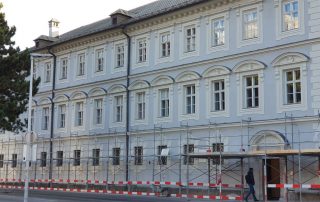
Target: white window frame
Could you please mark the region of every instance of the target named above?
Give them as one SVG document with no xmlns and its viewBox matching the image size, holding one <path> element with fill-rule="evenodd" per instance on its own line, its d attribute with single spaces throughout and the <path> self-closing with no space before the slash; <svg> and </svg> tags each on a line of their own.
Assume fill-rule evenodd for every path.
<svg viewBox="0 0 320 202">
<path fill-rule="evenodd" d="M 171 26 L 171 28 L 162 29 L 156 32 L 155 35 L 155 63 L 157 64 L 161 63 L 172 62 L 174 59 L 174 30 Z M 170 45 L 170 55 L 166 57 L 162 57 L 162 47 L 161 42 L 163 34 L 164 35 L 169 35 Z"/>
<path fill-rule="evenodd" d="M 125 55 L 125 47 L 124 43 L 119 44 L 115 45 L 115 68 L 120 68 L 124 67 Z"/>
<path fill-rule="evenodd" d="M 109 98 L 110 104 L 111 102 L 112 109 L 110 109 L 110 113 L 109 122 L 110 127 L 114 128 L 115 127 L 125 127 L 126 119 L 125 115 L 126 105 L 126 94 L 123 92 L 116 92 L 118 93 L 111 94 Z M 115 119 L 116 115 L 115 113 L 116 101 L 116 97 L 118 96 L 122 96 L 123 100 L 122 115 L 122 121 L 120 122 L 116 122 Z"/>
<path fill-rule="evenodd" d="M 248 6 L 241 8 L 238 9 L 237 14 L 238 33 L 237 36 L 237 44 L 238 48 L 244 46 L 256 44 L 259 44 L 263 42 L 263 29 L 262 20 L 263 14 L 262 16 L 263 7 L 262 3 L 257 3 L 259 4 L 256 4 Z M 258 37 L 245 39 L 247 38 L 244 37 L 244 14 L 247 12 L 253 11 L 251 10 L 256 10 L 257 14 L 257 21 L 258 33 Z"/>
<path fill-rule="evenodd" d="M 254 61 L 246 61 L 237 65 L 234 71 L 236 72 L 237 88 L 238 96 L 238 109 L 237 111 L 239 116 L 243 115 L 254 114 L 264 114 L 264 96 L 265 92 L 264 91 L 264 70 L 265 66 L 261 63 Z M 251 76 L 254 75 L 258 75 L 259 89 L 259 107 L 251 108 L 247 108 L 246 105 L 245 98 L 246 100 L 245 85 L 245 80 L 247 76 Z"/>
<path fill-rule="evenodd" d="M 179 119 L 180 121 L 185 120 L 198 120 L 199 118 L 199 111 L 200 111 L 199 107 L 200 101 L 199 97 L 200 85 L 200 81 L 198 80 L 196 81 L 188 81 L 180 83 L 179 82 L 178 91 L 179 99 L 179 103 L 182 103 L 179 108 Z M 185 87 L 190 85 L 194 85 L 195 89 L 195 113 L 187 114 L 186 111 L 186 100 Z"/>
<path fill-rule="evenodd" d="M 67 113 L 67 105 L 64 103 L 62 103 L 58 105 L 58 111 L 57 124 L 57 128 L 61 130 L 66 129 Z M 62 115 L 61 111 L 63 105 L 65 107 L 64 116 L 64 127 L 61 127 L 61 120 L 62 122 L 61 116 Z"/>
<path fill-rule="evenodd" d="M 46 62 L 44 65 L 44 83 L 47 84 L 51 82 L 52 78 L 52 63 L 50 62 Z"/>
<path fill-rule="evenodd" d="M 200 46 L 200 34 L 201 36 L 200 29 L 200 22 L 199 20 L 195 20 L 187 23 L 185 23 L 181 26 L 180 35 L 180 45 L 179 43 L 180 49 L 180 58 L 182 59 L 194 56 L 198 56 L 200 51 L 199 52 Z M 186 50 L 187 46 L 187 40 L 186 35 L 187 29 L 191 29 L 189 28 L 195 28 L 195 50 L 191 51 L 188 51 Z"/>
<path fill-rule="evenodd" d="M 94 71 L 99 74 L 100 72 L 104 72 L 105 66 L 105 55 L 104 51 L 105 52 L 104 48 L 100 47 L 102 48 L 97 48 L 95 51 L 95 66 Z"/>
<path fill-rule="evenodd" d="M 243 102 L 244 104 L 243 108 L 259 108 L 260 104 L 259 93 L 260 95 L 259 88 L 260 83 L 259 79 L 259 75 L 257 74 L 250 74 L 252 75 L 248 75 L 244 76 L 243 80 L 244 94 Z M 249 80 L 251 81 L 251 85 L 249 86 L 247 85 L 247 81 Z M 252 97 L 249 97 L 248 96 L 248 89 L 251 93 Z M 248 102 L 249 98 L 250 98 L 251 102 L 251 106 L 250 107 Z M 255 92 L 256 88 L 258 91 L 258 97 Z M 255 102 L 256 97 L 258 99 L 258 103 Z M 257 78 L 257 85 L 255 82 Z"/>
<path fill-rule="evenodd" d="M 134 60 L 134 62 L 133 69 L 141 67 L 144 67 L 149 65 L 150 49 L 150 34 L 141 34 L 143 35 L 138 35 L 133 37 L 133 44 L 132 49 L 133 49 L 132 53 L 132 57 Z M 146 44 L 146 61 L 140 62 L 139 61 L 139 42 L 143 40 L 145 40 Z"/>
<path fill-rule="evenodd" d="M 284 75 L 285 95 L 285 99 L 284 103 L 288 105 L 295 104 L 300 104 L 301 102 L 301 96 L 302 92 L 301 91 L 301 87 L 303 84 L 301 82 L 301 69 L 299 68 L 295 68 L 297 69 L 289 69 L 284 71 Z M 291 103 L 288 102 L 288 92 L 287 88 L 291 83 L 293 87 L 292 91 L 293 90 L 292 94 L 293 98 L 293 102 Z M 287 73 L 290 72 L 292 73 L 292 81 L 288 81 Z M 300 84 L 300 93 L 297 92 L 297 86 L 296 86 L 299 82 Z M 297 71 L 299 71 L 299 74 L 300 78 L 299 79 L 295 78 L 297 77 Z M 297 95 L 300 94 L 300 101 L 297 101 Z"/>
<path fill-rule="evenodd" d="M 103 126 L 104 122 L 104 99 L 101 97 L 97 97 L 93 99 L 93 125 L 96 126 Z M 101 106 L 97 106 L 98 101 L 101 102 Z M 100 110 L 100 115 L 98 119 L 98 116 L 98 110 Z M 100 122 L 97 121 L 100 120 Z M 99 107 L 101 108 L 98 108 Z"/>
<path fill-rule="evenodd" d="M 279 40 L 283 39 L 284 38 L 293 36 L 298 35 L 304 35 L 305 33 L 305 21 L 304 23 L 305 16 L 304 12 L 305 4 L 304 6 L 305 2 L 304 0 L 297 0 L 298 2 L 298 12 L 299 28 L 297 29 L 285 30 L 283 26 L 284 26 L 283 17 L 284 2 L 285 3 L 289 1 L 294 1 L 292 0 L 274 0 L 274 6 L 276 10 L 276 17 L 275 21 L 276 25 L 276 39 Z"/>
<path fill-rule="evenodd" d="M 145 91 L 135 92 L 135 119 L 138 121 L 142 121 L 146 119 L 146 95 Z M 141 106 L 141 111 L 140 109 Z M 141 112 L 141 117 L 140 115 Z"/>
<path fill-rule="evenodd" d="M 124 114 L 123 115 L 124 110 L 123 105 L 124 107 L 124 96 L 122 95 L 117 95 L 115 96 L 114 97 L 114 105 L 113 109 L 114 115 L 114 119 L 113 117 L 114 122 L 119 123 L 123 122 Z M 119 111 L 121 113 L 118 113 L 118 109 Z M 119 102 L 120 101 L 122 102 Z"/>
<path fill-rule="evenodd" d="M 128 45 L 126 41 L 127 40 L 118 40 L 120 41 L 115 41 L 112 46 L 111 49 L 112 60 L 111 61 L 111 72 L 112 74 L 120 72 L 126 71 L 127 63 L 127 59 Z M 117 65 L 117 49 L 119 46 L 123 46 L 124 50 L 123 61 L 123 66 L 119 67 Z"/>
<path fill-rule="evenodd" d="M 44 131 L 48 131 L 50 126 L 50 107 L 48 106 L 43 106 L 42 108 L 41 115 L 42 113 L 41 118 L 41 130 Z"/>
<path fill-rule="evenodd" d="M 77 78 L 81 77 L 81 78 L 85 76 L 86 72 L 86 54 L 84 53 L 79 53 L 77 56 L 77 69 L 76 76 Z"/>
<path fill-rule="evenodd" d="M 84 101 L 80 100 L 78 100 L 74 102 L 74 118 L 73 123 L 74 121 L 73 125 L 78 128 L 80 128 L 85 126 L 85 105 Z M 78 104 L 82 104 L 82 110 L 81 125 L 79 123 L 79 113 L 80 111 L 78 109 Z"/>
<path fill-rule="evenodd" d="M 62 58 L 61 58 L 60 62 L 60 66 L 59 71 L 60 69 L 59 76 L 59 80 L 61 81 L 66 80 L 68 79 L 69 59 L 68 57 L 64 57 Z"/>
<path fill-rule="evenodd" d="M 159 100 L 158 111 L 159 109 L 158 114 L 159 118 L 168 118 L 170 115 L 170 89 L 168 88 L 162 88 L 158 90 L 159 95 L 158 96 Z M 165 104 L 163 105 L 163 100 Z M 164 109 L 164 113 L 163 115 L 163 111 Z M 165 95 L 165 96 L 162 95 L 166 94 Z"/>
<path fill-rule="evenodd" d="M 276 84 L 277 100 L 277 112 L 279 113 L 297 110 L 304 111 L 308 109 L 308 79 L 307 64 L 308 58 L 302 54 L 292 53 L 288 53 L 283 55 L 282 55 L 273 62 Z M 285 72 L 290 71 L 288 70 L 300 69 L 301 95 L 301 102 L 299 103 L 287 104 L 286 101 L 285 76 Z"/>
</svg>

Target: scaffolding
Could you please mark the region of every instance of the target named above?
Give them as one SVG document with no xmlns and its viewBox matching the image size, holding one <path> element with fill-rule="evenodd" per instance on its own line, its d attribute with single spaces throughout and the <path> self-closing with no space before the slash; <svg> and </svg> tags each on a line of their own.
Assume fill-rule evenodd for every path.
<svg viewBox="0 0 320 202">
<path fill-rule="evenodd" d="M 187 122 L 181 123 L 179 128 L 168 128 L 155 124 L 152 130 L 131 130 L 129 142 L 129 181 L 125 181 L 125 134 L 113 130 L 103 134 L 91 133 L 87 135 L 81 135 L 77 133 L 63 134 L 56 134 L 54 139 L 47 138 L 43 135 L 38 135 L 37 140 L 33 143 L 36 147 L 36 160 L 31 163 L 30 176 L 33 187 L 41 186 L 94 189 L 144 191 L 157 192 L 165 189 L 169 194 L 185 194 L 189 196 L 193 194 L 209 195 L 217 195 L 220 201 L 225 196 L 243 196 L 247 188 L 244 180 L 245 170 L 252 166 L 263 169 L 256 174 L 262 183 L 257 189 L 263 199 L 268 200 L 272 195 L 281 197 L 288 201 L 296 200 L 302 201 L 305 190 L 318 192 L 312 188 L 307 188 L 306 183 L 320 185 L 320 156 L 320 139 L 311 140 L 310 136 L 320 132 L 319 128 L 320 116 L 301 117 L 319 126 L 312 129 L 300 129 L 298 118 L 285 114 L 283 119 L 267 120 L 253 120 L 249 118 L 236 123 L 228 124 L 210 122 L 206 125 L 194 126 Z M 0 185 L 8 185 L 23 183 L 23 150 L 25 142 L 24 138 L 15 137 L 1 138 L 0 159 Z M 282 138 L 282 142 L 272 142 L 268 133 L 262 133 L 257 137 L 264 125 L 271 125 L 276 121 L 278 125 L 277 129 L 282 128 L 282 134 L 277 134 Z M 52 179 L 49 179 L 49 170 L 48 165 L 50 140 L 53 144 L 53 161 Z M 280 189 L 282 183 L 285 188 Z"/>
</svg>

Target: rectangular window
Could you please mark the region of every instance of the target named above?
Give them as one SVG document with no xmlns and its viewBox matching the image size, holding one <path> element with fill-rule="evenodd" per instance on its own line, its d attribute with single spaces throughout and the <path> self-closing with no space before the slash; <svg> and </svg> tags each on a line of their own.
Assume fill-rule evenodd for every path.
<svg viewBox="0 0 320 202">
<path fill-rule="evenodd" d="M 119 44 L 115 46 L 116 50 L 116 66 L 114 67 L 119 68 L 124 66 L 124 44 Z"/>
<path fill-rule="evenodd" d="M 212 39 L 213 37 L 212 44 L 213 42 L 212 46 L 217 46 L 224 45 L 225 43 L 225 29 L 224 20 L 222 17 L 221 19 L 217 19 L 213 20 L 212 24 L 213 28 L 212 27 L 213 32 L 212 35 L 213 33 Z"/>
<path fill-rule="evenodd" d="M 45 64 L 45 76 L 44 81 L 45 83 L 49 83 L 51 80 L 51 63 L 49 62 Z"/>
<path fill-rule="evenodd" d="M 299 5 L 298 0 L 291 0 L 287 1 L 284 1 L 282 6 L 283 8 L 282 20 L 283 24 L 283 31 L 287 31 L 300 28 L 299 27 Z"/>
<path fill-rule="evenodd" d="M 248 11 L 247 11 L 243 13 L 243 39 L 245 40 L 249 39 L 258 38 L 258 14 L 256 9 Z"/>
<path fill-rule="evenodd" d="M 32 75 L 33 75 L 33 79 L 35 79 L 36 81 L 37 77 L 37 69 L 38 69 L 37 65 L 34 65 Z"/>
<path fill-rule="evenodd" d="M 80 166 L 81 152 L 81 150 L 74 150 L 74 160 L 73 165 L 76 166 Z"/>
<path fill-rule="evenodd" d="M 4 154 L 0 154 L 0 168 L 3 168 L 4 164 Z"/>
<path fill-rule="evenodd" d="M 112 161 L 113 165 L 120 165 L 120 148 L 113 148 L 113 163 Z"/>
<path fill-rule="evenodd" d="M 68 60 L 67 58 L 63 58 L 61 61 L 60 76 L 60 80 L 67 79 L 68 64 Z"/>
<path fill-rule="evenodd" d="M 14 168 L 18 167 L 17 166 L 17 154 L 12 154 L 12 163 L 11 167 Z"/>
<path fill-rule="evenodd" d="M 196 50 L 196 29 L 193 25 L 192 27 L 189 27 L 185 29 L 185 52 L 191 52 Z"/>
<path fill-rule="evenodd" d="M 190 156 L 188 161 L 188 156 L 186 156 L 187 154 L 194 153 L 194 144 L 190 144 L 188 145 L 184 145 L 184 153 L 183 164 L 185 165 L 190 164 L 188 165 L 193 165 L 194 163 L 194 158 L 190 158 Z"/>
<path fill-rule="evenodd" d="M 32 109 L 31 112 L 31 131 L 34 131 L 34 109 Z"/>
<path fill-rule="evenodd" d="M 41 154 L 40 163 L 40 167 L 46 167 L 47 157 L 47 152 L 41 152 L 40 156 Z"/>
<path fill-rule="evenodd" d="M 245 96 L 246 108 L 252 108 L 259 107 L 259 86 L 258 75 L 255 75 L 251 76 L 245 77 Z"/>
<path fill-rule="evenodd" d="M 94 100 L 95 108 L 95 124 L 102 124 L 102 120 L 103 108 L 103 100 L 101 99 L 96 99 Z"/>
<path fill-rule="evenodd" d="M 60 105 L 58 107 L 58 128 L 65 128 L 66 111 L 66 105 L 64 104 Z"/>
<path fill-rule="evenodd" d="M 300 69 L 295 69 L 293 70 L 287 71 L 285 72 L 286 90 L 286 104 L 297 104 L 301 103 L 301 80 Z"/>
<path fill-rule="evenodd" d="M 76 106 L 76 116 L 75 125 L 78 126 L 83 126 L 83 113 L 84 113 L 83 109 L 84 111 L 83 106 L 83 102 L 77 102 L 75 108 Z"/>
<path fill-rule="evenodd" d="M 63 151 L 57 151 L 57 158 L 56 165 L 57 167 L 61 167 L 63 164 Z"/>
<path fill-rule="evenodd" d="M 161 89 L 159 90 L 160 106 L 160 117 L 169 117 L 169 89 L 167 88 L 165 89 Z"/>
<path fill-rule="evenodd" d="M 142 165 L 143 163 L 143 147 L 139 146 L 138 147 L 134 147 L 135 152 L 134 157 L 134 161 L 135 165 Z"/>
<path fill-rule="evenodd" d="M 103 51 L 104 53 L 103 49 L 98 49 L 100 50 L 96 50 L 96 65 L 95 70 L 96 72 L 100 72 L 103 71 L 104 62 Z"/>
<path fill-rule="evenodd" d="M 77 76 L 83 76 L 85 73 L 85 54 L 79 54 L 78 57 L 78 63 Z"/>
<path fill-rule="evenodd" d="M 99 166 L 100 160 L 100 149 L 93 149 L 92 152 L 93 152 L 92 155 L 93 160 L 92 163 L 93 166 Z"/>
<path fill-rule="evenodd" d="M 167 156 L 168 156 L 165 151 L 167 150 L 167 145 L 159 145 L 158 148 L 158 164 L 161 165 L 167 165 Z"/>
<path fill-rule="evenodd" d="M 139 63 L 144 62 L 146 62 L 147 52 L 146 53 L 147 44 L 146 39 L 142 39 L 138 41 L 138 61 Z"/>
<path fill-rule="evenodd" d="M 220 81 L 216 81 L 212 82 L 212 91 L 213 89 L 212 96 L 212 111 L 224 111 L 225 109 L 225 90 L 224 81 L 222 80 Z"/>
<path fill-rule="evenodd" d="M 224 143 L 213 143 L 212 146 L 212 151 L 215 152 L 224 152 Z M 218 165 L 220 164 L 220 159 L 218 156 L 217 158 L 213 158 L 213 164 Z M 221 163 L 223 164 L 223 159 L 221 159 Z"/>
<path fill-rule="evenodd" d="M 170 55 L 170 33 L 163 33 L 162 35 L 161 33 L 160 39 L 161 41 L 160 40 L 161 44 L 161 57 L 169 57 Z"/>
<path fill-rule="evenodd" d="M 189 86 L 184 86 L 185 94 L 185 111 L 186 109 L 185 113 L 188 114 L 194 114 L 195 112 L 195 85 L 187 85 Z"/>
<path fill-rule="evenodd" d="M 115 116 L 114 118 L 115 122 L 122 122 L 123 110 L 123 96 L 121 95 L 119 96 L 115 96 L 115 105 L 114 112 Z"/>
<path fill-rule="evenodd" d="M 145 93 L 143 92 L 138 93 L 136 95 L 137 111 L 137 120 L 144 120 L 145 118 Z"/>
<path fill-rule="evenodd" d="M 49 107 L 44 107 L 42 110 L 42 130 L 48 130 L 49 120 Z"/>
</svg>

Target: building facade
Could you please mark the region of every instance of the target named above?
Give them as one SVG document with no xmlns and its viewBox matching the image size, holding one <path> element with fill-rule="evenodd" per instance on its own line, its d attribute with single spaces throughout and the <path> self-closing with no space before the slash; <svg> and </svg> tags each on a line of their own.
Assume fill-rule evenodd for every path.
<svg viewBox="0 0 320 202">
<path fill-rule="evenodd" d="M 251 152 L 297 150 L 319 150 L 320 142 L 319 108 L 320 104 L 320 2 L 316 0 L 216 0 L 209 1 L 195 0 L 160 0 L 129 11 L 119 10 L 106 19 L 79 28 L 59 36 L 41 36 L 35 40 L 34 52 L 52 54 L 52 58 L 36 59 L 34 77 L 41 77 L 38 95 L 34 96 L 32 114 L 32 129 L 37 136 L 33 148 L 32 176 L 36 179 L 104 179 L 108 181 L 137 181 L 208 182 L 215 183 L 221 180 L 226 184 L 241 184 L 241 174 L 250 167 L 254 167 L 257 184 L 257 195 L 262 199 L 264 194 L 264 175 L 269 176 L 267 184 L 288 183 L 318 183 L 319 155 L 299 157 L 299 165 L 309 165 L 307 172 L 301 169 L 302 177 L 298 178 L 298 157 L 293 155 L 276 155 L 271 158 L 256 156 L 241 158 L 241 154 Z M 0 156 L 1 178 L 22 178 L 24 137 L 7 133 L 2 138 L 2 148 Z M 210 153 L 233 153 L 232 158 L 210 159 Z M 285 191 L 275 193 L 268 189 L 268 198 L 284 198 Z M 192 154 L 209 154 L 203 158 L 191 158 Z M 57 28 L 59 22 L 52 20 L 49 28 Z M 268 173 L 263 172 L 264 163 L 268 164 Z"/>
</svg>

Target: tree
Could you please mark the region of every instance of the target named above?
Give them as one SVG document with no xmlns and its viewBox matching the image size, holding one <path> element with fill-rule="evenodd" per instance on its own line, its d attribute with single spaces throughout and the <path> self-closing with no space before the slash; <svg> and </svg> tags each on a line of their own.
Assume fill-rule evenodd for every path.
<svg viewBox="0 0 320 202">
<path fill-rule="evenodd" d="M 11 38 L 14 36 L 16 29 L 15 27 L 9 27 L 5 18 L 5 14 L 1 12 L 2 4 L 0 2 L 0 130 L 4 130 L 16 132 L 19 131 L 24 131 L 27 122 L 19 117 L 22 113 L 26 112 L 27 108 L 29 92 L 29 84 L 28 77 L 30 74 L 30 64 L 29 53 L 28 49 L 20 51 L 19 47 L 14 47 L 15 43 Z M 41 79 L 36 79 L 38 80 L 33 80 L 34 86 L 33 93 L 35 94 L 37 91 L 37 87 Z"/>
</svg>

